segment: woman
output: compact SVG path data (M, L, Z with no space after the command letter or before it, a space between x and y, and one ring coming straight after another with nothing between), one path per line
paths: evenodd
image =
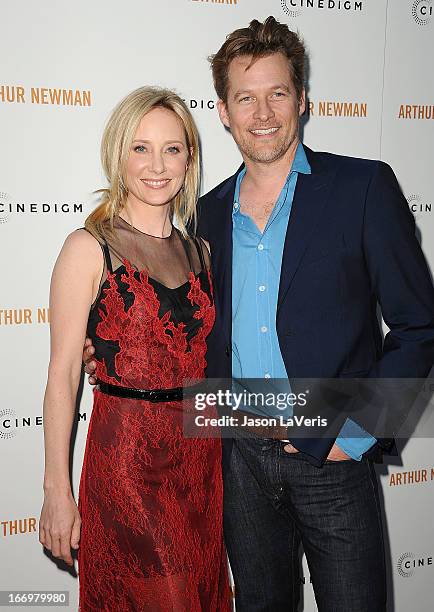
M188 236L187 227L194 224L199 181L199 150L197 129L185 104L172 91L142 87L126 97L113 112L102 138L102 161L109 185L98 208L87 218L85 228L72 233L65 242L54 269L51 287L51 356L44 404L45 454L44 502L40 522L40 542L72 566L71 548L79 548L80 611L224 611L230 609L226 561L222 541L222 515L221 444L219 439L185 439L182 434L182 416L188 405L177 390L188 380L204 379L206 340L215 319L207 249L202 240ZM94 345L98 382L88 434L77 506L72 495L69 476L69 442L81 369L82 346L87 333Z

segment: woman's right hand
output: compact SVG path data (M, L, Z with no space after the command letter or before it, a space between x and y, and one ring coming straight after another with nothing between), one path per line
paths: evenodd
M71 493L46 492L40 518L39 527L39 540L41 544L52 552L53 556L64 560L68 565L73 566L73 559L71 553L71 548L76 550L79 546L81 523L80 515L75 501Z

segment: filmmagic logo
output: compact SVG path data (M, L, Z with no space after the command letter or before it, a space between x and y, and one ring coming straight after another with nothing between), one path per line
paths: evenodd
M432 0L414 0L411 10L413 18L418 25L423 26L429 24L434 14L432 3Z
M344 11L363 11L363 0L280 0L281 8L286 14L292 18L295 18L302 14L303 10L304 9L335 10Z
M6 192L0 192L0 225L5 223L11 219L10 214L58 214L83 213L84 207L84 203L68 202L22 202L12 201Z
M406 552L401 555L398 559L396 567L397 567L397 570L401 577L406 578L412 577L414 575L415 571L421 568L433 567L433 556L428 556L416 558L413 552Z
M36 415L18 416L14 410L7 408L0 410L0 439L10 439L17 435L18 430L23 429L29 429L38 428L43 425L43 419L42 415ZM79 413L76 418L78 422L83 421L87 421L87 412Z
M422 213L432 213L432 204L424 202L422 198L419 194L411 194L406 198L410 209L413 214L416 218Z

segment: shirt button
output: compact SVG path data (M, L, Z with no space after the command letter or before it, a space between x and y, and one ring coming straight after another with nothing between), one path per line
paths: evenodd
M268 330L267 326L263 326L259 329L262 330L260 331L264 333L268 331Z
M262 251L264 249L264 245L263 244L259 244L257 248L258 248L259 251Z
M264 378L268 379L271 378L271 374L269 373L265 373Z
M260 285L259 287L259 291L262 292L264 292L266 288L265 285Z

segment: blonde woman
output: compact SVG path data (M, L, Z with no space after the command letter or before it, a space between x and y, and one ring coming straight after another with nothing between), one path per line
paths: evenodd
M71 548L79 550L80 611L229 611L229 588L222 539L221 443L219 439L184 439L182 432L183 401L179 390L186 380L204 378L206 341L215 317L207 247L201 239L189 236L186 228L194 225L199 183L199 150L197 129L186 106L172 91L142 87L128 95L113 112L102 139L102 161L109 186L103 193L100 206L87 218L85 227L69 235L56 262L51 283L51 356L44 404L45 454L44 502L40 522L40 543L72 566ZM83 342L87 334L94 344L98 383L87 439L77 507L71 491L69 472L69 444L77 389L80 377Z

